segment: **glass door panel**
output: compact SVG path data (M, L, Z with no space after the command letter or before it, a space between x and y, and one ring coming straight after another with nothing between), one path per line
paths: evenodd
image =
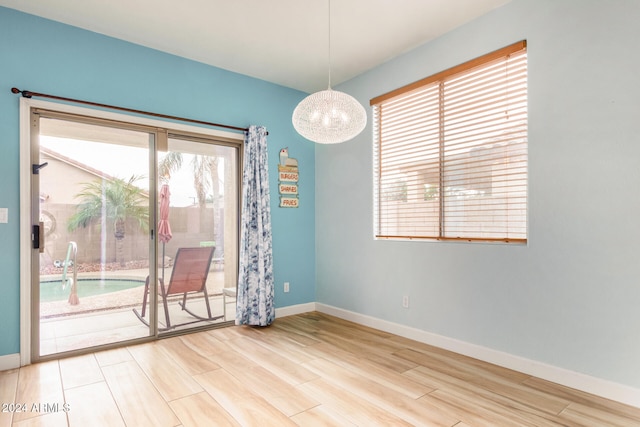
M235 318L235 292L237 281L238 201L238 146L222 144L212 140L197 140L170 135L168 142L168 151L158 153L159 196L158 225L158 326L160 333L225 322Z
M38 272L32 291L37 319L34 336L35 358L150 336L150 328L138 319L132 309L142 305L146 280L150 274L150 255L155 250L149 235L151 199L150 191L155 182L150 181L150 156L154 142L154 133L79 122L58 118L39 117L39 139L36 164L48 164L32 176L36 184L31 187L39 192L39 215L44 237L38 258Z

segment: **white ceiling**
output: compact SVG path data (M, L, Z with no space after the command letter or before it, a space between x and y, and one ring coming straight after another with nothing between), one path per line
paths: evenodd
M0 5L47 18L215 66L307 92L326 89L328 82L329 61L328 46L328 0L0 0ZM331 84L335 86L498 7L511 0L332 0L331 5Z

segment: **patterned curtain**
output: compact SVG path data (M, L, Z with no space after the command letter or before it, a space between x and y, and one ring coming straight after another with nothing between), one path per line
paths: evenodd
M236 324L263 326L271 325L275 317L273 267L272 250L272 241L267 146L267 130L263 127L251 126L245 137L244 145L243 190L239 260L239 269L236 320Z

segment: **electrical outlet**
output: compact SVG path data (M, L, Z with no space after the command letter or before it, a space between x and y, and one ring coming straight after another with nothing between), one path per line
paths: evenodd
M403 296L402 303L403 308L409 308L409 296Z
M289 282L284 282L284 292L287 293L289 292L290 286Z

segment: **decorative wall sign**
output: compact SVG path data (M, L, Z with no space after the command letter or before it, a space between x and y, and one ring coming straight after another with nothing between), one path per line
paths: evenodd
M281 196L280 199L280 207L287 208L297 208L299 205L299 199L296 197L287 197Z
M292 168L285 167L279 166L279 180L282 182L297 182L298 180L298 172L291 171Z
M279 185L279 190L280 194L285 195L297 195L298 193L298 188L297 184L281 183Z
M298 164L297 160L288 156L288 148L284 148L280 150L280 162L278 166L279 180L280 207L287 208L296 208L299 206L298 191L298 181L299 177Z

